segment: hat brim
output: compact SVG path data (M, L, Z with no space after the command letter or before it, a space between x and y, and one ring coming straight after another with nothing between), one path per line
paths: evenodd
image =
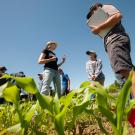
M36 74L39 76L40 76L44 75L41 73Z
M87 55L93 54L97 55L96 54L95 52L87 51L86 52Z
M50 45L55 45L55 47L57 47L57 43L52 41L48 41L50 42L47 42L46 47L48 47Z

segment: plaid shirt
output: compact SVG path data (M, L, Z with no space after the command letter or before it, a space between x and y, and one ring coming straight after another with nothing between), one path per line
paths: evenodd
M99 59L95 61L88 60L86 64L86 71L88 74L89 81L90 80L92 80L92 76L95 75L96 79L97 77L100 78L102 78L103 75L102 70L102 61ZM100 76L101 74L101 77Z

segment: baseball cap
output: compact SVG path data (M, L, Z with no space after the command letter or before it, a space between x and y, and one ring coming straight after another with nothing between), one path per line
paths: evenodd
M90 51L86 51L87 56L88 55L92 54L92 53L96 55L96 52L92 50L88 50Z
M38 76L42 76L44 74L42 73L38 73Z

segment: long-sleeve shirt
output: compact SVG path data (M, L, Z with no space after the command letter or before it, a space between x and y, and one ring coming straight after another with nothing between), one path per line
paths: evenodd
M88 74L88 76L89 80L93 80L92 79L93 74L96 78L97 77L102 73L102 61L99 59L95 61L88 60L86 63L86 71Z

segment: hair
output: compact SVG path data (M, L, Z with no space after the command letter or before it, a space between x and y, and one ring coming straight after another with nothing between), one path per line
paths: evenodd
M88 19L92 16L94 9L95 11L98 7L102 7L103 5L101 3L98 3L94 4L94 5L90 7L89 12L86 17Z
M55 44L57 47L57 43L53 41L48 41L50 42L47 42L44 48L45 50L49 48L47 47L52 44Z
M94 57L97 58L97 56L98 55L94 54Z

